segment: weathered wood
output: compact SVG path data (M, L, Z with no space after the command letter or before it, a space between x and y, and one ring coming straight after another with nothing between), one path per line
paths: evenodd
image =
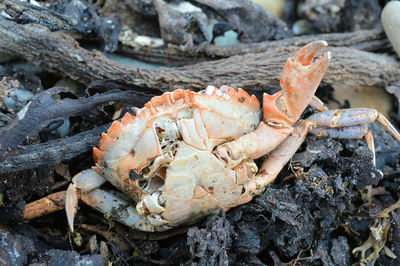
M116 102L142 106L149 98L145 96L141 96L128 91L122 92L109 92L92 96L87 98L71 99L66 98L61 100L53 100L52 95L68 91L67 89L60 87L56 87L40 93L36 95L29 104L24 107L12 121L0 129L0 163L3 158L15 153L15 148L29 137L37 135L43 128L52 123L75 116L87 113L99 106L111 103Z
M15 0L4 0L0 6L0 10L4 9L4 11L16 21L20 21L24 23L30 22L39 24L47 27L53 30L70 30L78 24L78 20L71 16L66 16L44 6L33 5L32 3Z
M80 47L78 43L71 37L60 32L51 32L45 28L37 25L21 25L0 18L0 50L4 53L15 54L50 71L56 72L86 84L92 81L110 79L119 81L125 84L143 87L143 93L149 88L156 89L161 92L181 88L188 88L197 90L205 88L209 84L220 86L224 84L245 89L264 90L278 88L281 71L287 58L293 55L298 48L297 46L284 47L272 49L262 53L233 56L225 59L176 68L146 69L119 65L108 59L101 52L90 52ZM394 57L362 51L354 48L330 47L333 59L325 76L323 82L330 84L338 83L350 86L371 86L384 87L397 81L400 71L400 64Z
M74 135L75 136L50 141L43 143L26 146L8 155L0 164L0 173L12 172L36 168L45 165L55 165L59 163L73 158L92 149L92 147L97 146L99 143L101 133L106 132L111 123L98 127L97 128Z
M331 47L351 47L366 51L374 51L385 48L390 47L390 43L381 29L374 29L372 30L361 30L353 32L339 33L332 33L309 35L288 38L281 40L266 41L256 43L232 45L227 46L205 45L182 46L170 45L166 47L148 49L144 48L140 49L124 45L120 46L120 52L130 55L141 60L156 63L162 63L177 66L181 66L187 64L192 64L207 60L219 59L237 55L242 55L252 53L261 53L270 50L282 47L296 46L300 47L310 42L318 40L324 40L328 42Z

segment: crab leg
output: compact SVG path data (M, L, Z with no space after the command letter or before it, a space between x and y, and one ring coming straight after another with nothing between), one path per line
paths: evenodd
M316 126L328 128L336 128L354 126L359 125L363 125L371 123L375 121L381 124L396 140L400 142L400 134L395 128L382 114L377 111L373 109L363 108L357 108L359 109L332 110L311 115L307 120L315 124Z
M400 134L388 120L380 113L373 109L363 108L358 108L360 109L332 110L315 114L306 119L315 124L317 128L312 129L310 133L319 136L338 138L357 139L365 138L368 147L373 154L373 163L375 166L375 149L373 136L371 130L363 126L358 126L371 123L375 121L381 124L396 140L400 142Z
M30 203L26 205L24 212L24 218L27 219L31 219L36 218L49 213L60 210L65 208L65 203L66 191L61 191L52 194L40 199Z
M69 186L66 193L66 204L65 208L67 216L68 223L70 227L71 232L74 231L73 227L73 223L75 215L77 210L78 204L78 199L82 196L80 195L99 187L107 181L92 169L88 169L79 173L73 177L72 182Z
M362 126L348 126L350 127L336 128L328 128L318 127L311 130L310 133L317 136L322 137L328 137L342 139L360 139L365 138L367 145L368 149L372 152L373 156L372 163L373 161L374 166L376 165L375 152L374 140L372 132L369 128Z
M306 136L311 129L313 124L305 120L300 120L294 128L293 132L275 149L269 154L267 159L263 162L259 171L255 178L248 183L246 189L251 196L258 195L262 193L267 185L274 181L276 177L280 172L286 164L291 159L298 149L303 142Z
M314 114L306 120L300 121L294 129L291 135L286 139L274 150L270 153L268 157L263 163L257 175L254 180L249 182L246 189L253 195L257 195L263 192L265 186L274 181L274 180L286 163L289 161L300 146L309 132L319 136L325 136L337 138L358 139L365 138L369 149L373 152L373 162L375 166L375 151L372 133L368 128L359 125L371 123L375 121L381 124L396 140L400 142L400 134L388 120L381 114L375 110L364 108L359 109L333 110Z
M81 195L77 192L85 192L90 191L102 185L106 180L102 177L97 174L93 169L89 169L82 171L73 177L72 182L66 191L62 191L54 193L36 201L27 204L24 213L24 219L32 219L65 208L67 213L68 221L73 232L73 221L75 214L78 202Z
M135 207L136 204L126 196L124 194L113 191L107 191L100 189L96 189L92 191L84 194L83 193L81 198L86 204L109 216L114 220L116 220L130 227L144 231L152 232L156 230L154 226L143 216L139 215Z

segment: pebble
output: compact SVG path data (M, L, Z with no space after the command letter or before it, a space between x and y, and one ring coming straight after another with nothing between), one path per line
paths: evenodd
M34 94L30 91L21 89L17 89L12 91L8 93L8 95L4 100L4 104L7 109L18 110L22 108L27 102L33 98Z
M400 5L400 1L391 1L387 3L382 12L381 17L382 22L385 32L398 56L400 57Z
M230 31L225 32L223 36L219 36L215 38L214 43L214 44L219 46L234 45L239 44L238 38L238 34L234 31L232 30L228 30Z
M299 20L298 20L293 24L292 29L294 35L301 35L315 33L310 22L305 19L301 19Z
M240 43L238 39L238 33L232 30L228 30L230 31L226 31L224 34L214 38L214 45L220 46L235 45ZM209 36L213 36L213 30L214 26L218 21L214 19L209 19L207 26L207 34L208 32Z

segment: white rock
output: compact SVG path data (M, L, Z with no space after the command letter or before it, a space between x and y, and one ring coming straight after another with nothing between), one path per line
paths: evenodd
M385 32L389 39L394 49L400 58L400 2L398 1L391 1L387 3L382 12L381 17L382 22Z
M219 36L215 38L214 43L214 44L219 46L234 45L239 44L238 38L238 34L235 31L231 30L226 32L225 32L223 36Z
M299 20L298 20L293 24L292 29L294 35L298 35L309 34L314 33L314 31L310 22L305 19L301 19Z

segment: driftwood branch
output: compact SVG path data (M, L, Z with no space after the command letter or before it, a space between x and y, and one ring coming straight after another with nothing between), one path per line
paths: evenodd
M7 156L0 164L0 173L25 170L39 167L43 165L55 165L59 163L73 158L89 150L94 146L98 145L101 133L107 131L107 130L111 123L106 125L100 126L94 129L83 132L70 137L54 140L44 143L30 145L18 150L14 153Z
M381 29L375 29L371 30L362 30L353 32L341 33L333 33L309 35L270 41L247 44L242 44L225 46L207 45L182 46L170 45L166 47L147 49L143 48L141 49L135 48L125 45L121 46L120 51L127 54L142 60L157 63L162 63L179 66L181 65L197 63L201 61L208 60L225 58L237 55L243 55L251 53L259 53L266 52L270 50L282 47L298 46L299 47L316 40L324 40L328 42L331 47L351 47L366 51L374 51L390 47L390 43Z
M146 69L119 65L108 59L101 52L90 52L80 47L74 39L67 35L60 32L52 32L38 25L21 25L0 18L0 50L6 53L15 54L50 71L56 72L86 84L96 80L113 79L129 85L155 89L161 92L181 88L202 89L211 84L216 86L227 85L255 90L275 89L279 87L280 74L286 59L294 54L298 47L294 46L273 49L263 53L234 56L225 59L176 68ZM333 58L332 62L322 82L330 84L339 83L351 86L371 86L384 87L397 81L400 73L400 64L392 57L363 51L353 48L331 47Z
M0 10L3 9L6 13L16 21L24 23L28 23L29 22L39 24L47 27L52 30L70 30L79 23L78 22L77 19L71 16L66 16L44 6L34 5L30 3L17 0L4 0L0 6Z
M56 87L45 91L36 95L32 100L23 110L19 112L15 119L0 129L0 160L6 155L13 153L16 147L29 137L36 135L41 130L48 125L57 121L65 119L69 117L80 115L88 112L99 106L112 102L117 102L140 106L144 104L149 98L145 96L139 96L131 92L109 92L92 96L87 98L54 100L51 96L62 92L67 92L68 90L60 87Z

